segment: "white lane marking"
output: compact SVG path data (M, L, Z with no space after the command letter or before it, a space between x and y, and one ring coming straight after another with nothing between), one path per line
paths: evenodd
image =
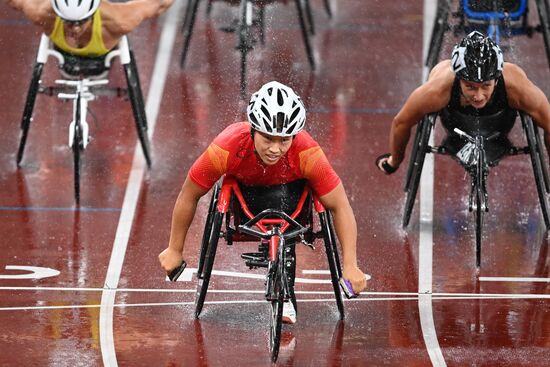
M197 289L165 289L143 288L119 288L115 289L107 288L92 288L70 287L36 287L14 286L0 287L0 291L20 291L43 292L47 291L52 292L56 291L77 292L102 292L107 290L125 293L194 293ZM530 293L449 293L444 292L440 293L431 293L433 299L529 299L550 299L550 294ZM425 295L424 293L406 292L361 292L359 299L371 299L367 296L389 296L404 297ZM226 294L251 293L263 294L266 290L244 289L209 289L208 293L228 293ZM333 291L306 291L296 290L295 294L333 294Z
M121 212L105 280L105 287L110 288L117 288L129 239L131 232L132 224L138 200L145 167L145 163L141 149L136 142L130 175L124 198ZM151 139L155 127L161 99L170 62L182 1L176 1L165 15L165 20L160 38L145 109L149 124L149 136ZM111 367L118 366L114 344L113 327L113 308L116 290L107 290L102 293L100 313L100 342L102 358L104 366Z
M53 269L44 267L26 266L10 265L6 265L5 268L7 270L26 271L29 273L17 274L0 274L0 279L40 279L57 276L61 273L57 270Z
M212 275L231 277L252 279L265 280L266 276L265 274L257 274L241 272L226 271L216 270L212 270ZM186 268L178 279L177 282L188 282L193 281L193 274L197 273L197 268ZM313 279L295 277L295 283L322 284L330 284L332 279ZM304 270L303 273L306 274L330 274L330 271L320 270ZM371 275L366 275L367 280L371 279ZM164 280L169 281L168 276Z
M520 299L525 300L550 300L550 294L539 294L509 295L493 296L489 295L485 296L472 294L471 296L460 297L450 296L442 296L423 294L415 296L383 297L362 297L348 300L344 298L343 302L362 302L385 301L420 301L425 296L437 301L476 300L498 300L509 299L516 300ZM44 306L28 306L0 307L0 311L18 311L41 310L71 309L100 308L102 304L86 304L84 305L66 305ZM158 303L113 304L113 307L121 308L140 307L175 306L194 306L194 302L156 302ZM234 304L257 303L267 303L265 299L259 300L235 300L213 301L206 301L205 304ZM319 299L317 298L309 299L298 299L298 303L335 302L334 298ZM428 307L431 308L431 301L428 301ZM263 293L263 291L259 291L256 293ZM428 324L423 327L429 327Z
M494 282L550 282L550 278L546 278L524 277L479 277L480 282L481 281Z
M330 275L330 270L302 270L303 275L304 274L321 275Z
M420 231L419 235L418 290L421 295L418 302L420 322L424 340L432 365L438 367L446 365L437 337L433 315L431 292L432 294L433 240L433 197L434 175L434 157L430 154L426 154L424 165L420 181ZM435 9L437 9L437 4L435 0L425 0L423 12L423 42L422 63L426 58L435 17ZM422 82L426 81L429 73L428 67L423 67L422 74ZM432 131L429 140L429 144L433 146L434 136L434 131Z

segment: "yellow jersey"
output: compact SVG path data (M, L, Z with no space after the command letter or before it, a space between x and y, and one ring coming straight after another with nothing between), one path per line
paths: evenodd
M49 37L52 42L61 50L74 55L86 57L98 57L107 54L110 50L105 47L102 35L102 25L100 13L99 9L93 14L92 33L90 41L84 48L75 48L68 45L65 39L64 29L62 20L60 17L56 17L54 28Z

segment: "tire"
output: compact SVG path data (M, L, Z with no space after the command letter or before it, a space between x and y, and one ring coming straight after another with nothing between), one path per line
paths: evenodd
M547 60L550 67L550 27L549 20L550 16L549 7L547 0L536 0L537 8L541 25L541 32L543 36Z
M431 38L427 56L425 65L426 65L430 71L436 64L439 58L439 55L444 36L444 34L448 27L447 25L449 12L449 5L447 0L438 0L438 5Z
M199 276L197 287L195 302L195 317L198 318L202 310L207 291L215 257L217 247L220 235L220 231L224 214L220 212L216 211L212 220L212 229L210 233L208 247L205 256L202 278Z
M411 170L410 183L408 189L404 212L403 223L404 228L408 226L416 198L426 154L428 151L428 144L431 132L433 128L435 119L437 115L433 114L425 117L417 128L421 130L415 157L411 157L412 168L408 168Z
M129 64L124 65L125 74L127 79L128 93L132 108L136 129L139 141L148 167L150 167L152 163L150 151L150 144L147 132L147 126L146 115L143 104L141 91L139 83L139 79L137 73L137 69L132 58Z
M529 148L530 158L532 164L535 182L544 222L547 230L550 229L550 224L548 204L546 194L543 169L544 170L545 168L541 159L540 147L537 148L537 142L535 134L536 127L529 116L521 113L522 122L526 136L527 142Z
M28 90L23 114L21 124L21 133L19 145L17 155L16 162L18 166L19 166L22 159L30 125L32 120L32 116L36 98L39 89L40 79L44 64L42 63L36 63L34 67L31 82Z
M206 221L201 242L201 246L198 264L197 273L198 278L202 280L203 274L203 269L204 261L210 240L212 229L213 220L216 209L217 204L220 191L220 184L215 184L210 202Z
M482 201L480 189L476 189L476 209L474 213L475 219L475 233L476 239L475 243L476 247L476 268L479 269L481 262L481 246L482 236L483 218L484 212L482 209Z
M74 166L74 188L75 200L78 205L80 201L80 180L81 162L80 155L83 144L82 140L83 138L81 128L81 111L80 94L76 101L75 121L74 126L74 133L73 138L72 147Z
M325 246L326 254L331 276L331 281L333 288L335 297L341 320L343 320L345 316L342 295L340 290L339 281L342 275L338 254L338 250L336 240L330 219L330 211L319 213L320 224Z
M269 279L271 283L270 290L271 288L270 303L271 308L270 327L270 350L272 363L277 361L281 339L282 319L284 296L284 277L286 276L284 270L284 262L282 259L278 258L274 265L274 270Z

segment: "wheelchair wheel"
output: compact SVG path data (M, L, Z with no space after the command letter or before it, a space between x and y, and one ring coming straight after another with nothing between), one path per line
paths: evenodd
M32 119L32 115L36 98L39 88L40 79L42 72L44 64L42 63L36 63L34 67L31 82L27 94L21 125L21 133L17 156L16 160L18 167L22 159L30 125Z
M545 189L546 189L546 193L550 193L550 183L548 175L548 167L546 163L546 159L545 157L543 145L539 131L538 127L533 123L533 128L535 137L536 149L541 165L544 183Z
M208 242L208 247L205 252L204 264L202 268L202 277L199 277L197 287L195 302L195 317L198 318L202 310L207 291L215 257L217 247L220 235L220 231L224 214L216 210L212 218L212 224Z
M407 193L410 187L412 174L414 166L413 162L415 161L417 155L418 149L419 144L420 146L420 140L422 135L422 131L421 126L417 126L416 130L415 128L415 133L414 142L412 146L411 154L407 171L404 190Z
M339 280L342 276L336 240L331 220L331 215L329 211L322 212L324 213L319 213L320 225L323 236L327 258L331 275L331 280L336 300L337 305L340 315L340 319L343 320L345 315L342 296L339 284Z
M79 94L75 104L76 106L74 126L73 135L72 148L74 164L74 186L75 200L77 204L79 204L80 198L80 178L81 162L80 155L83 145L82 127L80 119L81 119L81 98Z
M420 130L420 138L418 139L417 148L415 156L411 156L410 167L409 168L411 171L405 206L403 222L403 227L406 227L409 223L417 193L426 153L427 153L429 148L428 144L431 132L433 128L436 116L436 113L425 117L419 124L420 125L416 128Z
M220 191L220 184L218 183L214 185L214 186L210 202L204 230L203 235L201 242L201 246L198 264L197 275L200 280L203 276L203 269L204 261L208 247L209 242L212 231L213 220L216 210L216 208Z
M546 195L543 170L546 169L543 165L544 164L541 160L541 153L539 153L541 147L537 147L537 143L535 135L536 127L530 117L522 113L521 118L527 141L529 148L530 157L533 169L536 186L544 222L547 230L550 229L550 225L548 203Z
M306 50L308 61L312 70L315 70L316 67L314 57L312 50L311 44L304 14L305 10L302 8L302 4L301 0L295 0L295 2L299 19L300 26Z
M284 280L286 276L284 269L284 261L279 257L270 269L270 273L268 281L269 283L269 299L271 307L270 328L270 350L272 362L276 362L278 356L280 344L282 324L282 318L285 290Z
M247 86L246 76L247 62L247 53L252 50L254 42L253 38L252 29L253 19L249 19L249 17L254 17L248 11L248 7L252 6L250 1L241 1L239 10L240 16L238 30L239 38L237 48L240 53L240 93L241 99L245 98Z
M475 200L476 208L474 212L475 223L476 249L476 267L479 271L481 262L481 243L482 239L483 219L484 213L486 210L485 194L484 192L485 188L483 166L484 163L482 159L478 164L476 169L475 188Z
M191 39L197 11L199 3L199 0L189 0L186 8L183 25L183 33L184 43L180 60L180 68L183 68L185 63Z
M448 28L447 24L448 20L449 12L450 5L448 0L438 0L437 10L433 28L429 47L426 61L425 65L426 65L430 71L435 65L438 61L444 35L445 32Z
M541 33L543 34L544 43L547 56L547 60L550 66L550 7L547 0L536 0L536 3L539 16L540 22Z
M152 166L151 165L150 145L147 133L147 128L146 115L143 103L141 91L137 74L137 70L132 62L133 57L132 55L130 64L125 64L124 68L127 81L129 98L132 106L132 109L138 136L143 152L148 167Z

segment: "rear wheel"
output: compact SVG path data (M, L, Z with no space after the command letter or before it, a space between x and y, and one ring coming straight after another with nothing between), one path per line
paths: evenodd
M331 275L331 280L336 300L337 305L340 315L340 319L344 320L344 309L342 296L339 285L339 280L342 275L338 254L336 239L330 218L330 212L326 211L319 214L320 223L327 255L327 259Z
M406 184L407 196L405 204L403 223L403 227L405 227L409 224L410 218L416 198L426 154L427 154L429 148L428 145L431 132L434 125L436 114L432 114L425 117L422 122L418 125L417 129L420 129L420 135L418 139L415 155L411 157L409 170L410 172L408 180Z
M216 211L212 220L212 225L209 237L208 248L206 249L204 263L202 271L202 278L199 273L195 302L195 317L198 318L202 310L209 284L218 243L220 235L220 231L223 219L223 213Z
M533 169L535 182L544 222L547 230L550 229L550 222L548 204L545 187L544 170L546 169L541 149L542 147L537 143L536 134L538 133L537 128L530 117L522 113L521 117L526 136L529 149L530 157Z
M217 205L220 191L220 184L216 184L213 189L212 196L210 202L206 221L202 239L197 272L197 275L200 280L203 276L202 273L203 269L204 261L208 247L212 231L213 220Z
M550 23L549 25L550 11L549 13L550 8L547 0L536 0L536 3L540 21L541 31L544 40L545 48L547 56L547 60L550 66Z

